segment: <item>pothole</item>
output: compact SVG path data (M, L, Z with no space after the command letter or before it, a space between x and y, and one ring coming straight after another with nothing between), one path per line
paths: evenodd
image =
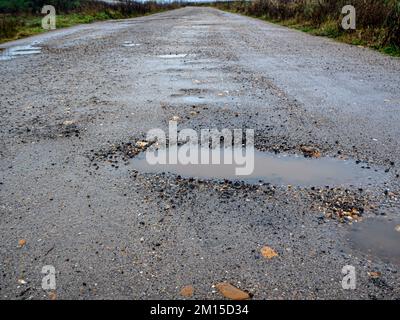
M37 46L31 45L27 45L25 46L17 46L8 48L1 51L0 57L0 61L9 60L13 58L18 56L29 55L40 54L42 49L42 48Z
M254 156L254 171L248 175L237 176L236 169L243 166L232 164L224 164L225 155L234 151L230 148L220 149L220 164L206 164L199 158L196 164L181 164L178 160L177 164L170 164L169 157L170 154L178 154L181 147L172 146L168 149L159 149L156 154L158 159L165 158L167 164L149 164L146 158L146 154L143 152L131 159L130 165L139 172L156 174L165 173L169 173L188 178L242 181L249 184L258 184L261 182L269 183L275 185L289 185L302 187L319 186L364 186L383 181L386 175L382 172L363 168L363 165L350 160L341 160L329 157L322 157L317 159L294 155L277 154L259 151L255 151ZM199 149L199 154L203 151ZM210 149L204 149L205 152ZM249 159L248 166L251 161Z
M384 261L395 264L400 266L400 221L390 221L383 219L367 219L360 223L353 225L349 235L349 239L352 247L366 254L371 257L378 257Z

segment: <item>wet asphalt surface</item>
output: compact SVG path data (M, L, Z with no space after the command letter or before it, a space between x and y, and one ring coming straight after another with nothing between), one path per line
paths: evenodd
M224 280L252 295L252 299L400 299L400 267L385 249L385 255L351 242L354 226L372 222L395 223L399 218L400 112L400 60L363 48L342 44L260 21L207 8L188 8L135 19L74 27L2 45L6 47L36 43L43 49L41 54L20 56L0 62L1 91L0 206L0 298L5 299L182 299L181 288L191 284L194 289L193 299L222 299L214 285ZM129 158L141 151L132 147L150 128L166 128L174 116L182 128L248 128L256 130L256 146L258 150L302 155L302 146L314 147L324 156L361 161L369 171L376 170L386 177L362 186L331 186L297 187L262 183L258 185L184 178L169 174L147 174L134 171L129 164ZM51 292L41 289L43 265L55 266L57 289ZM355 266L357 276L357 289L343 290L341 268L346 265ZM259 250L264 246L269 246L279 254L272 259L263 258ZM353 211L356 220L342 216L347 211Z

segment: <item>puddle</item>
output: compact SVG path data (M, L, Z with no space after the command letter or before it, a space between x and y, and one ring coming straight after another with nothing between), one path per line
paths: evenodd
M18 46L7 48L2 51L0 51L0 61L9 60L15 57L20 56L27 55L40 54L42 49L42 48L37 46L31 45L27 45L25 46Z
M400 220L395 221L391 221L384 219L369 219L354 225L353 226L350 232L350 242L353 248L354 248L373 257L378 257L388 263L392 263L400 266L400 232L395 230L400 224Z
M175 96L175 98L179 98L182 102L189 104L200 104L208 102L206 101L208 100L204 97L186 96Z
M167 55L158 55L159 58L170 59L179 58L183 58L187 56L187 54L171 54Z
M262 182L270 183L274 185L289 185L305 187L314 186L359 186L380 181L384 179L384 173L380 173L370 169L362 169L361 165L349 160L341 160L333 158L322 158L314 159L293 155L286 155L255 151L254 160L254 170L252 174L245 176L239 176L235 174L236 165L230 164L190 164L186 165L178 164L159 164L151 165L147 162L145 153L140 154L131 160L131 164L135 170L145 173L170 173L182 176L188 178L192 177L202 179L210 179L239 181L243 181L250 184L258 184ZM167 156L170 149L162 149L158 151L158 156ZM172 151L176 153L179 147L171 147ZM224 158L221 150L221 159ZM232 148L226 150L232 152Z
M178 99L182 102L188 104L193 104L193 105L197 104L201 104L210 103L211 101L214 103L216 103L216 99L214 98L211 99L207 97L201 96L191 96L175 95L171 95L171 97ZM228 98L229 97L219 96L218 99L218 101L226 101Z
M132 47L139 46L142 44L137 43L133 43L130 41L126 41L121 45L124 47Z

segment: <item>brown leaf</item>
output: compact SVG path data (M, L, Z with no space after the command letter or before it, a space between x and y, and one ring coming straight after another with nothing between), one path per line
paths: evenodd
M189 285L187 286L185 286L181 289L180 294L185 297L191 297L193 295L194 291L194 290L193 286Z
M234 300L245 300L250 298L250 295L246 292L239 289L229 283L225 282L217 283L216 287L223 296L229 299Z
M267 246L263 246L265 247L261 248L261 253L264 258L271 259L279 255L278 254L278 253L271 248Z

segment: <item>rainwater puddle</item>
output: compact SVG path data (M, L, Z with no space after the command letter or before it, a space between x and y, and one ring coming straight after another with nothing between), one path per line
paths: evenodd
M18 46L12 47L5 49L2 51L0 51L0 61L9 60L15 57L20 56L27 55L40 54L42 49L40 47L32 45L27 45L25 46Z
M186 96L182 97L181 97L178 99L183 101L182 102L189 104L197 104L206 103L207 101L208 100L204 97Z
M395 221L391 221L384 219L368 219L364 221L353 225L349 235L352 247L372 257L378 257L388 263L392 263L400 266L400 220Z
M357 164L353 161L347 160L341 160L329 157L314 159L302 157L304 156L276 154L267 152L255 151L253 161L249 158L245 161L249 165L254 162L254 169L252 173L248 175L236 175L236 168L246 166L243 161L242 165L230 164L224 164L224 155L226 151L232 153L232 148L221 149L220 156L220 164L204 164L198 155L198 162L203 164L169 164L169 151L175 154L183 147L174 147L168 149L160 149L156 154L157 158L164 157L167 159L166 164L157 164L153 165L149 164L146 158L146 153L142 153L131 160L131 164L134 169L140 172L157 174L162 173L169 173L179 175L186 178L212 179L223 180L241 181L251 184L258 184L261 182L270 183L274 185L289 185L305 187L312 186L348 186L352 185L357 186L366 185L384 180L385 176L384 172L377 172L372 169L363 169L361 164ZM209 149L205 149L205 152L209 152ZM234 158L233 163L237 163Z
M124 47L134 47L142 45L138 43L133 43L130 41L126 41L121 45Z
M188 55L186 54L171 54L167 55L158 55L159 58L167 59L182 58L186 57Z

